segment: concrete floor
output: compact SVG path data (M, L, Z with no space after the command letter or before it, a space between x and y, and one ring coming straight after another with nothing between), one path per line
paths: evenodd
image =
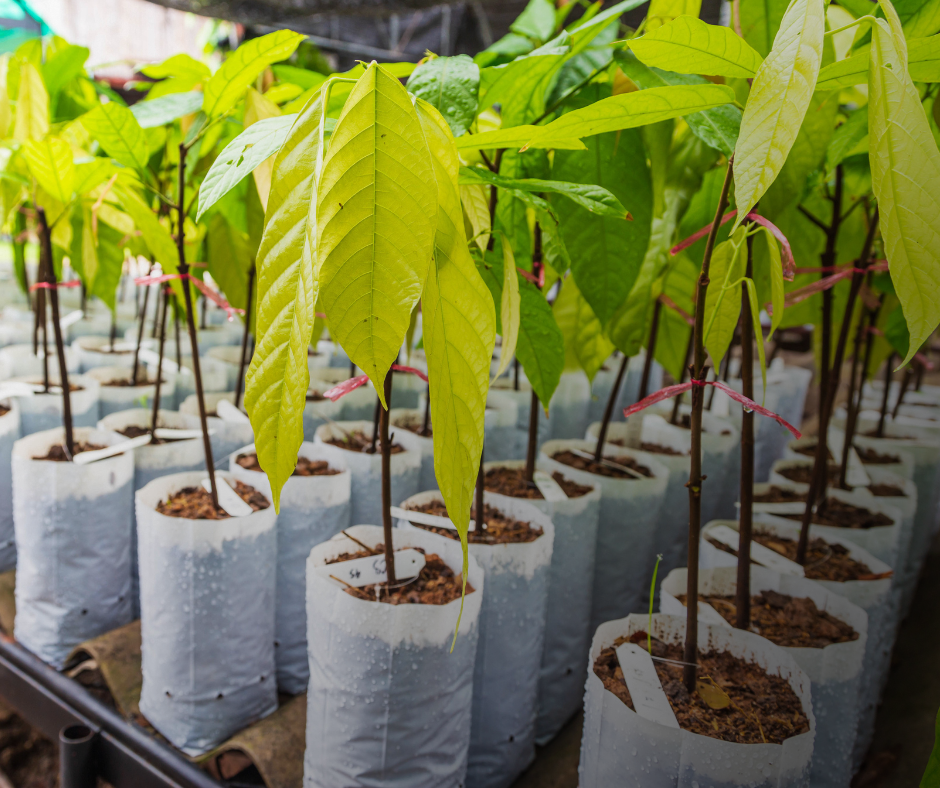
M926 562L911 610L900 631L893 655L890 677L877 719L874 741L867 761L852 783L852 788L915 788L919 785L934 743L934 728L940 702L940 622L940 536L934 542ZM579 713L549 745L538 749L535 763L514 783L513 788L578 788L577 771L583 715Z

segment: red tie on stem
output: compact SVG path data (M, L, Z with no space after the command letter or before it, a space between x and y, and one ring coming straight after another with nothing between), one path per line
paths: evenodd
M369 379L367 375L362 375L349 379L337 385L323 393L324 397L334 402L338 400L346 394L364 385ZM417 376L426 383L428 379L424 373L417 369L412 367L394 364L390 367L394 371L405 372L413 374Z
M210 300L226 311L229 321L233 320L235 313L244 314L244 309L232 307L228 302L199 279L190 274L175 273L140 277L134 280L135 284L143 286L161 283L176 279L187 279Z

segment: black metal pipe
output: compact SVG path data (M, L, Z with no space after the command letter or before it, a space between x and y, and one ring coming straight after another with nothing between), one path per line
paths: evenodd
M97 766L95 757L96 731L85 724L74 724L63 727L59 733L59 788L94 788L97 783Z

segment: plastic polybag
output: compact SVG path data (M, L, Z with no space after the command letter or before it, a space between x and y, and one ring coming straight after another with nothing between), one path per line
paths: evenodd
M63 399L61 391L54 391L46 393L40 391L31 396L17 398L20 407L21 421L21 432L24 436L63 426ZM95 379L83 375L68 376L70 387L80 387L70 392L70 401L73 427L95 427L99 417L98 403L100 386ZM19 379L24 382L41 385L42 377L29 376ZM50 371L50 385L58 387L59 383L58 373Z
M14 443L20 438L20 418L18 402L14 399L0 401L0 407L6 408L7 412L0 416L0 572L6 572L16 567L16 550L14 528L12 466L12 454Z
M216 416L218 405L223 399L234 404L234 392L213 392L205 394L205 406L207 413L207 424L209 428L214 463L221 463L233 452L243 446L253 442L254 436L251 424L247 421L230 421ZM182 403L179 409L180 413L195 419L199 427L199 410L197 397L193 393Z
M99 419L114 413L135 408L151 408L155 394L155 383L134 386L124 385L107 385L113 381L131 381L132 367L96 367L88 372L87 376L99 381ZM172 404L175 400L175 376L164 373L161 388L161 403ZM138 381L155 380L155 371L150 371L145 365L141 364L138 371Z

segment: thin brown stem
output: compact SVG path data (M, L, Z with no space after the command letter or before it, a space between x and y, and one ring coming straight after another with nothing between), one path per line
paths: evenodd
M525 472L525 478L527 482L532 482L535 469L538 438L539 413L540 403L538 396L533 388L531 394L527 449Z
M159 413L161 398L162 372L165 348L167 314L171 290L166 287L163 300L162 313L160 308L159 289L157 298L156 309L160 327L158 346L158 362L157 366L154 396L152 408L151 431L151 442L155 431L158 427Z
M237 409L240 404L245 368L247 361L249 337L251 325L253 288L255 276L255 268L253 264L248 273L245 319L239 362L238 374L235 385L235 391L234 404Z
M638 401L643 399L649 394L649 382L658 333L658 329L661 307L661 303L658 299L654 305L650 328L650 332L644 362L638 398Z
M486 526L484 519L484 512L485 508L484 499L484 475L482 451L475 491L474 515L475 523L476 530L485 530Z
M888 357L885 363L884 372L884 389L876 433L876 437L883 438L886 419L888 408L888 403L892 378L892 368L895 356L892 352Z
M752 539L754 469L754 412L744 409L742 415L741 442L741 464L739 497L740 501L739 520L739 538L736 585L736 628L748 630L751 622L750 599L750 550ZM740 319L741 339L741 369L742 391L745 397L754 400L753 351L753 341L762 342L762 336L755 337L750 301L746 284L742 282L742 303ZM753 236L747 238L748 254L746 277L753 278L752 248Z
M423 415L421 435L424 436L428 436L431 434L430 429L431 425L430 420L430 388L428 387Z
M134 356L132 376L132 383L137 386L139 363L139 356L145 327L150 287L147 286L143 288L142 303L142 308L139 315L140 320L139 324ZM156 312L159 313L159 295L158 297ZM153 261L151 260L150 268L148 271L148 275L153 266Z
M382 407L380 401L377 396L374 410L372 438L367 453L374 454L378 449L378 444L380 432L380 427ZM390 401L387 401L389 405L390 408Z
M690 363L693 346L694 333L690 332L689 338L686 349L683 365L678 383L683 383L685 378L685 374ZM675 397L673 407L670 418L670 424L675 425L677 422L683 395L681 393Z
M892 411L892 420L896 419L905 396L910 386L911 381L913 377L913 373L909 365L904 372L898 397Z
M382 515L387 577L387 584L390 588L397 582L394 561L393 532L391 510L392 503L391 496L391 475L390 471L391 453L391 444L389 434L389 409L382 408L380 418L381 440ZM388 370L384 382L384 394L386 402L390 409L393 375L392 371Z
M610 392L601 423L596 444L594 458L595 462L600 462L602 456L603 446L605 442L614 407L618 398L623 379L629 362L629 357L624 355L612 388Z

